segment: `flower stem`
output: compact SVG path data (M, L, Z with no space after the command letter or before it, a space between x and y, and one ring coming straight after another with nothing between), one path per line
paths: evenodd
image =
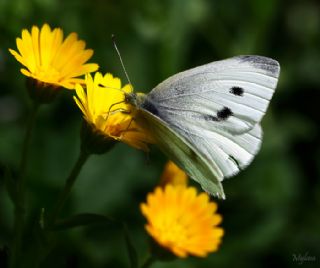
M18 261L20 257L20 253L25 216L26 211L25 206L25 192L26 170L28 158L28 153L30 145L32 133L34 126L35 121L39 106L38 102L34 102L28 118L26 130L23 143L22 151L19 168L18 175L16 182L16 190L14 199L14 204L15 208L14 213L14 235L12 247L12 255L10 264L12 268L18 267Z
M64 189L63 190L60 195L51 215L51 217L49 217L48 223L48 227L51 227L55 222L68 197L77 178L79 173L80 173L81 169L87 160L90 155L90 154L82 150L74 166L65 183Z
M156 258L152 255L148 255L148 256L144 261L141 266L141 268L147 268L151 267L151 266L156 260Z

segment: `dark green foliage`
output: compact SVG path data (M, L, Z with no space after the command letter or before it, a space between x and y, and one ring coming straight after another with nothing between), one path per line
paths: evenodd
M134 1L70 0L66 1L6 0L0 2L0 208L0 267L7 263L8 249L13 233L13 206L5 185L5 180L12 190L9 174L16 174L18 165L29 103L24 77L19 71L21 65L8 53L8 47L16 49L15 40L24 28L30 29L33 24L40 26L47 21L52 27L61 26L66 34L75 31L95 52L92 61L99 63L101 72L110 72L127 82L109 36L115 34L120 51L135 90L147 92L168 76L191 67L240 54L257 54L274 58L281 63L280 81L269 109L262 123L265 135L261 151L251 165L236 177L224 182L224 187L227 199L219 202L219 210L224 219L225 236L220 250L205 259L190 258L169 263L155 263L154 268L261 267L299 267L299 256L315 257L315 261L305 261L301 267L320 267L320 113L318 109L320 101L320 10L318 1L303 1L211 0ZM26 268L31 267L36 260L41 259L41 267L98 267L130 267L122 229L111 224L107 229L104 222L54 233L55 246L38 257L40 238L33 235L36 231L41 209L51 210L58 194L80 150L80 132L82 117L72 98L73 91L62 91L52 105L42 107L37 120L31 146L27 180L28 222L23 248ZM147 155L122 144L117 144L108 154L91 157L83 169L61 215L65 218L81 213L94 213L108 216L126 223L139 255L142 260L148 248L148 238L143 228L144 220L139 211L139 205L158 182L165 160L164 156L154 147L147 162ZM136 262L134 253L130 260Z

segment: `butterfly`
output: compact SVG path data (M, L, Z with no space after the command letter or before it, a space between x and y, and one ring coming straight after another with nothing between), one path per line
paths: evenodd
M226 198L221 182L226 178L233 176L250 164L260 148L262 139L262 131L260 122L266 111L277 84L280 72L280 66L278 62L272 59L261 56L249 55L245 56L238 56L224 60L214 62L173 75L158 85L149 94L137 93L127 93L124 100L135 108L135 120L149 131L162 151L192 178L199 183L205 191L220 198Z

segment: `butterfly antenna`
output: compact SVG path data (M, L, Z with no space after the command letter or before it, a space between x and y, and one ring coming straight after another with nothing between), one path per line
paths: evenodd
M121 65L125 74L126 78L128 81L130 85L131 89L133 89L132 84L128 75L125 67L120 53L116 43L115 36L116 35L112 34L111 37L114 47L118 55L119 59L121 63Z

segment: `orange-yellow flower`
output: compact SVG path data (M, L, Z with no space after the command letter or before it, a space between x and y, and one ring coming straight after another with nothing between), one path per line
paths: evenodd
M84 49L86 45L84 41L78 39L77 33L70 33L64 41L63 36L63 32L59 27L52 30L48 24L44 24L40 30L37 26L33 26L30 33L27 29L23 29L21 38L17 38L16 41L18 52L9 48L10 53L25 67L20 70L25 75L34 79L41 83L52 85L58 87L63 87L69 89L73 89L76 83L82 83L84 79L77 78L87 73L96 71L98 69L98 65L94 63L85 63L93 56L93 50L89 49Z
M182 170L174 163L172 161L168 161L165 166L164 170L161 176L160 183L162 186L169 184L176 185L184 185L186 186L188 182L188 178L186 173Z
M192 255L200 257L205 257L209 253L217 250L224 232L223 229L216 226L222 221L222 217L218 214L216 214L217 204L210 201L208 194L204 193L197 194L195 187L175 186L168 184L165 188L157 187L154 192L148 194L146 203L141 204L141 211L146 218L148 223L145 227L147 231L151 236L161 247L166 249L179 257L183 258Z
M107 74L103 76L100 72L96 72L93 78L89 73L85 78L85 88L78 84L76 86L76 95L74 98L78 106L81 110L86 121L94 128L105 136L115 140L121 141L133 147L146 151L148 150L147 144L153 142L150 136L146 131L136 124L132 117L130 106L124 102L124 92L128 93L132 91L132 88L129 84L122 87L120 79L112 76L112 74Z

